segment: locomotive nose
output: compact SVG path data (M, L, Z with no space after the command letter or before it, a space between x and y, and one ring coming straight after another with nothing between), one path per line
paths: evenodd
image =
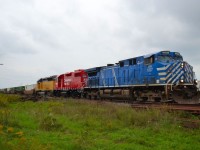
M194 77L192 65L191 67L187 62L183 61L177 61L172 63L171 63L164 67L156 69L159 71L159 75L162 76L160 75L165 75L165 77L163 77L160 79L166 82L164 83L173 84L177 84L175 85L179 84L188 83L193 83Z
M183 73L184 83L191 83L192 84L194 80L194 78L193 67L186 62L184 61L181 62L181 66Z

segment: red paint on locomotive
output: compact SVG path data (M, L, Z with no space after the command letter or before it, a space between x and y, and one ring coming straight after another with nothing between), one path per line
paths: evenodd
M82 90L86 85L88 77L87 73L83 70L79 69L81 70L76 70L73 72L71 72L59 75L56 80L55 86L55 90Z

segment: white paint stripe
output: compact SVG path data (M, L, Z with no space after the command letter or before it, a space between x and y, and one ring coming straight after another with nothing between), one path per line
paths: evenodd
M192 84L193 80L192 82L193 79L192 78L193 74L192 76L193 73L192 68L188 63L185 63L185 77L189 79L188 80L187 82L191 82Z
M179 70L175 71L173 75L168 81L167 83L169 83L173 78L174 80L174 76L175 78L180 71L181 71L181 67L180 66Z
M187 72L186 75L187 79L188 77L188 82L191 82L192 78L192 77L191 73Z
M185 65L185 68L186 72L189 72L187 73L191 72L188 65Z
M172 67L174 69L171 70L171 74L170 72L168 76L167 77L167 81L168 79L175 71L176 70L177 70L179 66L179 62L175 62L177 63L174 63ZM176 66L175 68L173 67ZM178 65L177 66L177 64L178 64Z
M103 76L103 71L101 71L101 75L104 87L106 84L105 83L104 74Z
M171 71L170 74L169 72L166 78L167 79L172 75Z
M157 68L157 70L161 71L160 70L165 70L165 73L162 72L160 73L159 73L159 75L165 75L166 76L167 75L167 77L164 79L167 80L172 74L171 72L173 72L175 68L173 67L176 66L177 69L177 66L176 65L180 62L177 62L173 64L170 64L168 66L165 67L162 67L162 68ZM169 67L173 68L173 70L171 70L172 71L167 73L167 71L166 71ZM166 69L166 70L165 70Z
M166 70L170 65L171 64L167 65L166 67L157 68L157 72L158 71Z
M168 80L168 78L167 79L168 81L166 82L169 83L176 75L177 77L177 72L179 72L180 72L181 68L178 64L172 71L171 74L173 74L171 78ZM180 67L178 71L177 71L178 67Z
M157 74L160 76L165 76L166 74L166 72L162 72Z
M179 67L181 68L179 64L176 64L176 67L171 71L172 73L176 71Z
M176 79L177 81L183 73L183 71L181 71L179 75L171 82L174 83L175 83Z
M163 68L157 68L157 71L165 70L165 67L161 67Z
M189 71L192 72L193 72L193 70L192 65L191 67L188 63Z
M190 82L190 80L187 76L186 78L186 82Z
M160 80L165 81L167 79L165 78L160 78Z
M174 63L171 67L172 68L171 73L174 68L175 67L176 67L179 62Z
M115 80L115 84L118 86L119 85L117 80L116 75L113 67L112 72Z

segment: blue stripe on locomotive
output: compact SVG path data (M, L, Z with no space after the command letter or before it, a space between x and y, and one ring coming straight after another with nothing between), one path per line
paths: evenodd
M119 64L111 66L98 67L85 70L88 72L88 87L94 88L103 87L118 87L134 85L155 84L178 84L180 80L184 80L185 82L192 83L194 78L193 75L193 70L191 66L185 62L183 67L180 66L183 64L182 57L179 53L165 51L143 56L138 57L119 61ZM169 58L173 58L175 59L159 61L158 60L160 56L165 57L165 56L169 56ZM152 61L150 60L153 59L155 63L152 63L148 64L148 61ZM176 60L175 58L179 58L177 57L181 58ZM177 55L176 57L174 56Z

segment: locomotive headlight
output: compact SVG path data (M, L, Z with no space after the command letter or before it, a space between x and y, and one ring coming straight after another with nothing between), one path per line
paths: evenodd
M196 78L194 81L194 84L196 84L196 86L198 82Z
M184 67L184 63L182 61L181 66L182 69Z
M184 81L185 80L181 79L180 82L183 83Z

